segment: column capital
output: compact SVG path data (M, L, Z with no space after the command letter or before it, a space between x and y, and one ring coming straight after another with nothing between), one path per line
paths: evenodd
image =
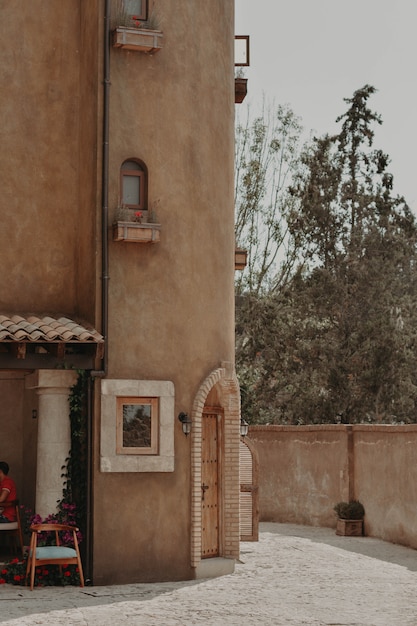
M67 390L77 382L78 375L76 370L38 370L26 377L25 385L26 389L55 388L57 394L59 389L65 389Z

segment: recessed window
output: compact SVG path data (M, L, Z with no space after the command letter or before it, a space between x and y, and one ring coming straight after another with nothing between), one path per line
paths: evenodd
M116 450L118 454L158 454L158 433L159 429L158 398L136 397L117 397L117 423Z
M148 20L148 0L122 0L123 9L125 13L131 16L135 16L137 20Z
M121 168L121 204L128 208L140 210L147 210L147 169L142 161L134 159L124 161Z
M235 36L235 66L249 66L249 36Z

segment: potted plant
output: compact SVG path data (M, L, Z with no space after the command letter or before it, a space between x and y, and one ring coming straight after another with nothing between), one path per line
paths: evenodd
M247 250L242 249L240 248L236 248L235 251L235 270L242 270L246 267L247 263Z
M162 48L162 42L163 34L160 29L159 20L153 11L145 21L138 16L130 14L126 8L123 0L119 0L119 2L116 19L116 27L113 31L112 35L113 39L113 47L153 54Z
M247 94L247 83L248 79L244 75L242 68L239 67L235 75L235 103L242 103Z
M336 534L346 536L363 536L363 523L365 511L363 506L358 500L352 500L348 502L341 501L333 507L337 517Z

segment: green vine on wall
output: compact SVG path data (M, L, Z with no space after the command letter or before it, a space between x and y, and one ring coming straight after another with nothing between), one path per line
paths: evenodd
M59 511L64 511L70 505L76 504L77 524L85 537L86 525L88 478L87 474L88 462L88 439L87 435L88 421L88 404L87 399L89 374L84 370L79 370L77 382L71 389L69 397L71 436L71 448L65 464L62 468L64 481L63 496L58 505Z

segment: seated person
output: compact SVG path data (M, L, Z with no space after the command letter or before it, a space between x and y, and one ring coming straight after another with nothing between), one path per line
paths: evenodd
M16 487L14 481L8 477L9 469L8 463L4 461L0 461L0 523L8 523L16 521L16 510L14 504L7 505L8 501L10 504L16 500Z

